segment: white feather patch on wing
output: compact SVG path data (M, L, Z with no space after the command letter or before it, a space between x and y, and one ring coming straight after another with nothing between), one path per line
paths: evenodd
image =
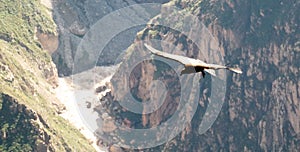
M214 76L216 76L215 70L211 69L204 69L204 71L205 71L211 75Z

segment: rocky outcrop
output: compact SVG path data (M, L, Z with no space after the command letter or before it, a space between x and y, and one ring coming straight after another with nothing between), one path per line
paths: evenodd
M53 88L57 87L58 85L58 75L57 71L56 66L53 62L49 62L51 63L43 64L39 65L40 70L42 71L44 76L48 82L49 83L53 86Z
M47 34L40 31L37 31L36 34L36 36L38 40L41 44L42 48L47 51L48 51L49 54L51 54L55 51L57 50L58 46L58 36L54 34Z
M14 76L12 72L7 65L5 65L1 63L0 62L1 75L2 75L4 80L9 82L13 82L14 80Z
M144 151L162 150L169 151L176 149L176 151L297 151L300 147L300 123L299 118L300 114L299 63L300 58L299 53L300 49L299 32L298 24L300 24L298 17L300 3L296 1L242 1L238 0L234 1L225 0L213 1L206 0L200 1L195 0L183 1L175 1L175 5L180 7L199 17L205 24L216 39L220 46L220 50L225 56L225 63L238 64L244 72L241 76L228 73L225 100L222 110L211 128L202 135L198 135L198 128L209 102L210 80L206 78L200 93L200 104L192 121L181 134L168 143ZM123 93L133 91L142 102L147 90L142 87L154 78L155 74L147 71L155 67L151 64L143 64L138 70L137 75L141 81L132 83L137 85L120 91L116 86L130 86L132 79L126 80L120 72L112 78L113 85L112 92L108 94L102 100L104 106L115 121L133 128L142 128L153 127L168 118L173 112L172 108L177 106L175 101L165 101L168 108L162 113L155 113L144 116L133 114L123 109L117 103ZM158 39L167 41L182 48L188 56L192 56L196 58L203 58L194 44L179 33L155 25L159 24L159 19L153 21L154 26L149 26L144 32L140 38L144 40ZM119 67L126 67L129 62L134 62L135 58L142 46L137 41L136 46L127 63L125 62ZM161 18L169 18L162 14ZM169 47L162 44L162 48Z

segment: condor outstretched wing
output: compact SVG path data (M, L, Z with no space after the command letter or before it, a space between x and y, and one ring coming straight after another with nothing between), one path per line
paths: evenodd
M226 69L235 73L242 74L242 72L240 68L236 67L231 67L225 66L214 64L207 64L207 68L210 69L218 70L219 69Z
M184 65L185 66L200 66L206 68L203 70L214 76L216 76L215 71L209 68L208 64L200 60L187 57L178 55L171 54L157 50L150 46L146 44L144 44L146 48L150 50L151 52L152 53L162 57L176 61Z
M187 57L178 55L171 54L164 52L158 50L146 44L144 44L146 48L150 50L151 52L152 53L159 56L173 60L178 62L184 65L185 66L200 66L207 67L207 64L204 62L200 60Z

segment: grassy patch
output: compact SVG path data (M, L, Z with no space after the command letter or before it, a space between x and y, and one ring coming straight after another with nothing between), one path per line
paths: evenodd
M48 63L50 60L50 56L46 52L41 49L41 45L35 38L35 34L37 30L39 30L45 33L49 33L56 34L56 27L53 21L49 15L47 15L46 8L39 3L39 1L33 0L34 1L26 0L2 0L0 3L0 38L6 40L12 44L20 46L26 48L30 56L36 60L41 59L45 59Z

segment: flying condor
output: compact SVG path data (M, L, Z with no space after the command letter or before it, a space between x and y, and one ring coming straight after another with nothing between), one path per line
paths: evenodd
M180 75L185 74L189 74L194 73L201 72L203 77L205 77L205 72L215 76L215 72L214 70L222 69L226 69L231 71L235 73L241 74L242 72L239 68L235 68L221 65L213 64L209 64L204 62L204 61L183 56L171 54L164 52L158 50L154 48L147 44L144 44L147 49L152 53L159 56L176 61L184 65L185 68L181 71Z

